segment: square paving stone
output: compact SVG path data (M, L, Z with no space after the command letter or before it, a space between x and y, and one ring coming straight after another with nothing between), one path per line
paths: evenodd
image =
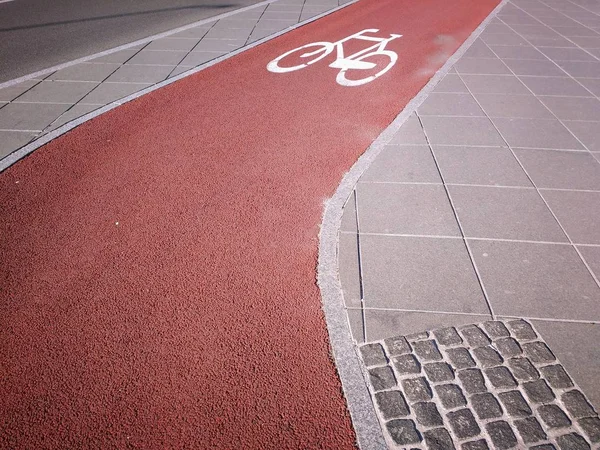
M577 246L578 250L582 254L584 259L592 272L596 277L596 278L600 279L600 247Z
M435 450L454 450L455 448L452 439L449 434L447 430L443 428L437 428L435 429L423 432L425 440L428 449Z
M600 227L598 227L598 217L600 217L600 193L596 192L554 191L544 190L541 193L573 242L577 244L600 244Z
M497 449L502 450L512 448L517 445L517 440L513 432L512 428L507 422L503 421L498 421L494 422L486 423L486 429L492 441Z
M449 327L445 328L439 329L432 331L439 345L446 346L450 346L460 344L463 342L457 331L455 327Z
M507 360L507 364L515 378L520 381L528 381L537 380L539 377L539 373L530 361L529 359L522 357L515 357Z
M360 351L363 359L364 364L368 367L371 366L378 366L387 364L388 360L381 345L382 344L375 343L371 344L367 344L360 347Z
M556 242L567 242L567 238L543 200L534 189L526 189L472 186L449 186L448 188L464 233L466 237L473 237L499 239L511 239Z
M395 336L384 340L385 345L387 349L388 354L391 356L405 355L406 354L411 353L412 349L410 345L404 336Z
M71 106L70 104L59 104L15 103L11 103L0 109L0 129L7 130L41 131L57 118Z
M441 385L438 385L434 387L437 396L441 401L444 408L449 409L453 409L461 406L465 406L467 402L463 393L460 387L454 384L445 384Z
M100 84L99 86L83 98L78 104L88 104L105 105L122 98L126 97L151 85L147 83L105 83Z
M468 349L460 347L458 348L446 349L446 354L452 365L456 369L461 369L475 367L476 364L468 350Z
M510 333L504 324L500 321L489 321L482 324L482 326L488 336L494 341L498 339L509 337Z
M523 343L522 347L524 352L524 355L530 359L534 364L542 364L553 363L556 358L548 347L545 343L540 341L535 341L537 342Z
M357 188L358 205L360 229L361 233L385 233L419 235L459 236L460 234L452 209L445 190L441 185L415 185L380 183L360 183Z
M508 59L515 59L538 60L547 60L546 56L534 47L532 46L522 45L524 46L491 46L491 48L496 55L503 60Z
M204 38L193 48L192 52L200 51L223 52L227 53L236 50L241 47L245 45L245 40L234 40L210 39Z
M509 149L500 147L466 147L444 146L434 146L433 149L445 182L451 184L464 184L532 187L529 179Z
M475 325L468 325L460 328L460 333L471 347L480 347L485 346L490 344L490 339L480 328Z
M503 389L512 388L518 386L516 381L508 369L503 366L498 367L494 367L483 370L486 375L492 386L498 389Z
M470 399L471 403L477 415L481 419L488 419L500 417L503 413L501 406L493 395L489 393L484 393L473 395Z
M423 104L418 109L419 115L424 116L485 116L484 112L470 93L442 93L432 92L427 98Z
M544 424L549 428L563 428L568 427L572 424L570 420L561 408L556 405L552 404L550 405L543 405L538 408L537 412L541 419Z
M493 59L497 58L493 51L478 37L473 43L466 51L462 57L463 58L489 58ZM485 31L490 31L490 27L494 24L489 24ZM502 25L496 25L499 26L504 26Z
M46 80L65 81L78 81L101 82L117 70L120 66L120 64L103 63L102 64L94 63L81 63L60 70L49 76Z
M426 116L422 118L425 130L431 143L435 145L495 146L505 146L505 142L498 133L488 118L480 117L450 117Z
M3 158L19 148L29 143L32 139L36 137L38 133L32 132L6 131L0 131L0 158Z
M444 423L442 418L439 413L435 403L431 402L420 402L412 405L412 408L416 416L418 424L428 427L438 426L442 426Z
M584 148L558 120L548 119L533 119L517 118L513 119L505 118L492 118L493 122L511 147L562 149L584 150Z
M512 46L525 45L529 45L526 40L514 33L510 34L482 34L481 38L487 45L492 46L499 45Z
M600 164L589 152L555 151L528 149L514 149L515 153L534 183L539 188L549 188L583 190L600 190Z
M486 439L482 439L480 440L467 442L462 444L460 448L462 449L460 450L490 450L490 448L487 444Z
M399 130L390 141L389 144L406 145L428 145L423 129L417 116L413 113L404 123Z
M180 51L187 52L191 50L198 43L199 39L195 38L164 37L155 40L149 43L142 51L147 50L175 51Z
M553 401L555 397L552 390L544 380L541 379L539 380L523 383L523 388L530 402L535 403L548 403Z
M518 339L522 341L527 340L533 340L538 338L536 333L531 324L526 321L521 319L511 320L507 322L509 328L512 335Z
M593 98L570 97L562 96L546 96L538 98L560 119L565 120L593 120L600 121L600 100Z
M478 369L464 369L457 372L458 377L462 383L463 387L468 394L482 393L487 391L484 378L480 370Z
M575 78L600 78L600 62L597 61L593 62L567 61L558 62L559 66L571 76Z
M435 87L434 92L447 93L467 93L469 92L467 88L461 79L461 77L456 74L448 73Z
M520 79L533 93L539 96L569 96L586 97L591 96L589 92L572 78L556 77L521 76Z
M504 74L508 75L511 74L510 69L499 59L490 59L468 58L461 58L454 66L456 70L461 76L466 74L483 75L499 75Z
M385 419L389 419L408 416L410 412L409 408L402 393L396 390L388 391L376 393L375 396L377 404Z
M361 307L361 292L358 253L357 235L353 233L341 233L339 236L338 260L339 264L339 276L342 286L345 305L349 307Z
M507 338L499 339L494 342L494 346L503 358L510 358L520 356L522 352L522 350L520 346L514 338Z
M423 341L417 341L412 343L413 351L421 361L438 361L442 359L442 356L434 340L425 340Z
M52 81L43 81L28 91L16 100L16 102L39 103L59 103L74 104L97 86L97 83L91 82L74 82Z
M532 94L523 83L515 76L511 74L503 75L477 75L465 74L461 76L469 90L475 94L481 93L494 94L528 95Z
M531 409L526 401L520 392L516 390L504 392L498 394L498 397L507 413L511 417L525 417L531 415L532 413Z
M539 49L543 53L549 58L554 61L595 61L595 59L585 51L579 48L563 48L543 47Z
M427 375L428 379L434 382L446 382L454 380L454 372L450 366L447 363L439 362L437 363L429 363L424 365L423 367Z
M596 417L589 418L584 418L578 421L579 424L589 439L592 443L596 443L600 442L600 419Z
M421 373L421 365L417 360L414 355L410 354L403 355L397 356L393 358L393 364L395 369L400 375L417 374Z
M576 433L570 433L565 435L560 436L556 439L559 446L561 450L589 450L590 446L582 436Z
M167 65L171 66L179 64L188 53L185 51L160 51L144 49L139 52L128 61L127 62L128 65Z
M386 427L394 442L399 445L405 445L416 444L421 441L420 435L415 426L414 422L412 420L398 419L387 422Z
M573 383L571 379L562 366L558 364L554 365L551 365L540 368L540 371L552 388L559 389L565 389L573 387Z
M424 377L405 379L401 381L402 387L405 394L410 403L421 402L426 402L431 400L433 395L429 384Z
M195 67L217 58L227 53L222 52L204 52L194 51L196 52L191 52L181 61L181 65L189 66L190 67Z
M530 118L549 119L554 118L551 112L537 98L532 95L482 94L475 94L476 99L481 105L483 109L489 117Z
M361 241L364 292L367 306L424 311L459 312L477 314L487 314L488 310L468 254L461 240L363 235ZM431 276L432 272L436 274L435 280Z
M358 344L365 342L364 330L363 315L362 310L358 309L345 309L348 316L348 320L352 337Z
M362 176L360 181L399 182L442 183L441 179L429 146L387 145L380 153Z
M599 122L579 121L564 121L563 123L588 150L593 151L600 151L600 129Z
M51 124L47 130L52 130L56 129L70 121L74 120L87 114L99 108L99 105L88 105L76 104L60 116L58 119L51 123Z
M469 240L472 252L490 300L496 314L517 317L540 317L588 320L599 320L600 316L597 305L600 300L600 290L575 251L571 246L561 245L507 242L477 241Z
M383 367L377 367L369 370L369 374L370 380L372 386L375 391L379 391L392 388L396 386L396 380L392 370L388 365Z
M547 439L547 435L546 434L537 420L533 417L529 417L527 418L518 420L514 422L515 425L521 437L525 443L529 444L541 441Z
M480 433L480 428L475 418L469 409L465 408L457 411L448 413L446 417L452 430L459 439L465 439L473 437Z
M572 390L565 393L561 396L561 401L570 415L576 418L590 417L597 416L597 415L593 408L586 399L584 395L578 390Z
M114 72L106 81L111 82L151 83L156 83L165 80L176 65L169 66L165 65L157 66L148 66L124 65Z
M566 76L562 70L552 62L547 60L546 61L540 60L504 60L503 62L518 76L522 75L547 76Z
M26 80L16 84L0 89L0 102L10 102L24 93L40 82L39 80Z
M600 96L600 78L579 78L578 76L577 81L580 83L587 89L592 93L597 96Z

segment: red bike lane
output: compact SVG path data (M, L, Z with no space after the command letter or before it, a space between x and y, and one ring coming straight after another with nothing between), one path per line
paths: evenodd
M332 359L315 278L319 227L324 201L333 194L343 174L496 5L498 0L365 0L101 115L44 146L0 175L0 274L0 448L354 448L355 437ZM378 36L404 35L388 43L387 49L398 54L398 61L388 72L366 85L350 87L335 83L339 69L330 68L335 52L305 69L286 73L270 73L266 64L288 51L311 42L334 42L367 28L379 29Z

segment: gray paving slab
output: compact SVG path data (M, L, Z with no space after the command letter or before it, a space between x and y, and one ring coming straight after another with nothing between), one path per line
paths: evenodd
M111 63L82 63L58 71L48 77L49 80L62 81L77 81L102 82L119 68L121 64Z
M384 148L378 157L371 165L362 177L362 181L394 182L411 183L442 183L439 172L430 150L429 146L389 145Z
M142 89L151 85L150 83L126 83L104 82L91 92L78 103L83 104L92 104L103 105L108 104L114 101L127 96Z
M358 227L356 214L355 201L355 194L354 191L344 206L342 218L341 222L340 231L345 232L343 231L349 232L358 233Z
M151 84L159 82L165 79L173 69L175 65L170 66L166 65L159 65L152 66L148 65L144 66L130 65L124 65L117 69L110 77L106 78L106 82L117 82L140 83Z
M350 328L352 334L352 338L359 344L365 342L364 330L363 319L363 314L362 310L358 309L350 309L346 310L348 317Z
M435 87L434 92L447 93L467 93L469 92L467 88L462 80L457 74L453 74L449 73Z
M144 50L181 51L190 51L199 42L199 38L165 37L163 38L157 39L151 42L146 46L145 45Z
M193 49L194 52L199 51L204 52L208 51L215 52L223 52L225 53L233 51L245 45L246 39L237 40L233 40L211 39L205 38L196 45Z
M600 247L594 246L577 246L578 250L583 257L586 263L590 269L593 274L600 280Z
M138 52L137 54L127 61L126 65L166 65L171 66L179 64L185 57L188 53L187 51L165 51L144 49Z
M5 102L9 102L13 100L21 95L26 92L34 86L41 82L40 80L27 80L23 82L12 86L11 86L0 89L0 101Z
M11 153L14 149L19 147L25 145L33 139L38 135L38 133L32 132L8 131L4 131L0 130L0 158L4 157Z
M600 101L596 98L587 98L559 96L553 96L549 97L540 97L540 99L553 113L556 117L562 120L590 120L600 122Z
M500 135L488 117L451 117L425 116L421 118L427 136L432 145L459 145L482 146L506 146L505 142Z
M361 287L359 267L358 246L358 233L341 233L339 237L340 280L345 287L344 292L344 302L347 307L361 307Z
M224 52L193 51L187 54L180 63L180 65L190 67L194 67L219 57L225 54Z
M600 78L600 61L591 62L571 61L562 61L556 63L569 75L576 78L578 77L585 78Z
M99 84L95 82L59 81L43 81L13 101L20 103L59 103L74 104L95 88Z
M491 49L496 56L503 60L517 59L532 60L547 60L546 56L538 50L532 46L527 45L515 46L499 46L490 45Z
M493 118L492 121L508 144L513 147L541 148L560 149L585 149L582 145L558 120L550 119L505 118Z
M90 63L102 64L106 63L123 64L131 58L140 51L139 49L130 48L122 50L116 51L103 56L97 57L90 61Z
M600 192L569 191L549 190L542 190L541 193L573 242L577 244L595 244L600 245L600 227L598 227L598 219L600 216Z
M507 75L511 74L510 69L499 59L490 59L466 58L458 61L455 66L456 71L460 74L499 75L503 74Z
M555 117L541 101L532 95L518 95L500 94L478 93L475 97L487 115L492 118L500 117L519 118L551 119Z
M576 80L592 93L594 95L598 97L600 96L600 78L592 78L576 77Z
M102 106L101 105L85 104L77 104L74 105L50 124L46 131L53 130L61 126L70 121L78 118Z
M72 105L66 104L52 104L48 103L44 104L34 103L11 103L0 109L0 130L42 131L48 125L69 108Z
M528 95L531 93L523 83L515 76L511 74L503 75L478 75L462 74L461 78L470 91L474 94L482 93L489 94L501 94L524 95Z
M565 125L578 140L590 151L600 151L600 127L598 126L598 122L586 121L562 121Z
M422 116L485 116L483 111L471 94L467 93L443 93L433 92L418 109L418 114Z
M427 145L427 141L423 129L417 116L413 114L409 117L401 128L390 141L390 144L407 145Z
M522 76L518 78L537 96L555 96L578 97L591 97L592 95L588 90L575 80L571 78L557 77L548 77Z

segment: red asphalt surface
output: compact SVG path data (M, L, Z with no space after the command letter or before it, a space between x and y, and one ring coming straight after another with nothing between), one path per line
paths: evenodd
M332 359L315 276L319 229L324 201L333 194L343 174L497 4L497 0L362 0L356 4L122 106L84 124L43 147L0 175L1 296L0 301L0 448L144 448L277 448L354 448L355 437ZM336 41L366 28L380 28L379 36L404 35L387 46L400 55L397 64L384 76L361 87L344 87L334 83L337 70L327 67L333 56L300 71L277 75L266 70L267 63L287 51L313 41Z

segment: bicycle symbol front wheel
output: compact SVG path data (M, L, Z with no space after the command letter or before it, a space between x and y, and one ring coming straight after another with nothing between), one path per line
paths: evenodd
M362 61L375 56L384 56L390 59L389 61L382 70L379 71L375 74L365 78L354 80L356 79L349 79L346 75L348 71L358 70L362 70L364 69L345 68L340 71L336 77L336 82L343 86L359 86L370 82L381 76L391 69L397 60L398 56L395 52L387 50L380 51L369 53L355 59L354 61ZM377 65L380 65L379 61Z
M335 47L333 43L329 42L314 42L292 50L285 53L272 61L267 65L267 69L271 72L278 73L284 73L302 69L319 61L325 57L333 51ZM287 59L289 63L297 62L301 62L303 63L285 67L285 60L283 65L279 63L286 59ZM302 54L297 54L298 52L302 52Z

